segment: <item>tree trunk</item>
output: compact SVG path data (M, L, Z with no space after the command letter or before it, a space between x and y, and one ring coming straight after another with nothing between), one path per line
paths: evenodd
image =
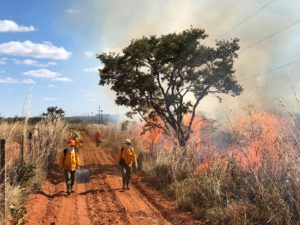
M187 141L184 136L183 137L179 131L177 135L178 142L180 147L185 148L186 147L186 143Z

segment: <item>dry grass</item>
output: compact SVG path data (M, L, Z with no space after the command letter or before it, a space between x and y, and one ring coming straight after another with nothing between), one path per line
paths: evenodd
M296 224L300 219L300 180L299 147L298 136L299 130L295 119L283 118L262 113L258 113L252 111L246 119L234 127L231 134L234 138L230 139L229 148L226 152L221 153L212 149L213 144L206 141L199 145L201 149L196 149L190 144L185 152L173 145L173 150L165 151L160 142L153 146L151 151L145 147L146 140L134 131L134 126L122 133L120 127L106 127L106 145L112 144L112 148L117 148L122 144L118 141L128 137L134 140L133 146L140 151L140 161L142 161L142 173L149 182L161 190L175 198L179 209L192 211L197 217L209 219L213 223L238 224ZM207 149L211 149L210 154L204 154L203 149L207 153Z
M16 223L21 222L22 215L25 213L23 205L27 195L35 188L40 187L49 169L51 169L56 162L57 153L60 151L64 144L64 137L67 138L67 123L63 120L50 121L44 120L32 126L25 121L21 122L10 122L0 121L0 138L4 138L6 141L7 156L6 161L7 178L6 183L6 212L7 218L13 218ZM21 139L23 139L24 156L22 161L20 157L20 152L22 144ZM27 138L30 131L33 135L31 141Z
M202 218L207 218L215 222L223 222L229 224L296 224L300 217L300 199L299 178L300 174L299 159L299 148L291 132L293 125L285 119L281 121L285 124L278 123L274 124L273 121L278 121L272 117L267 120L264 115L257 116L252 114L248 119L249 127L245 125L239 127L235 134L240 134L237 138L237 142L231 144L231 150L221 157L217 157L209 160L209 166L196 174L192 174L186 179L181 182L172 183L178 206L181 208L191 210L198 216ZM278 125L284 125L282 131Z

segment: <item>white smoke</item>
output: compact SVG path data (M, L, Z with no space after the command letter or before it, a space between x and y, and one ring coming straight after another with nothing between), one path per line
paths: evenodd
M269 35L300 19L300 0L283 1L279 0L244 0L225 0L221 1L215 0L167 0L141 1L137 0L125 1L120 0L108 1L89 0L82 4L82 0L77 0L69 7L82 13L65 15L65 28L77 34L76 38L89 44L86 49L92 49L101 53L106 49L121 49L127 46L132 39L154 34L159 35L174 32L179 32L192 26L202 28L210 35L206 43L212 46L218 39L228 39L236 37L240 39L241 53L235 64L237 78L244 87L243 95L234 98L225 96L222 105L213 97L206 97L201 104L199 110L212 117L217 118L224 118L224 109L235 112L245 105L254 104L262 108L272 110L277 107L274 98L282 98L294 111L292 92L287 76L299 95L300 79L298 73L300 63L289 66L273 71L271 70L299 58L300 43L298 40L300 24L295 25L267 39ZM260 43L242 52L242 50L261 40ZM268 69L272 72L265 73Z

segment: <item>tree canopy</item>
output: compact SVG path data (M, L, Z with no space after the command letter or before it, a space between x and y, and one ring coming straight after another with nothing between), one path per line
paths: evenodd
M62 108L58 108L57 106L53 107L49 107L48 106L47 111L46 113L42 113L42 117L52 121L57 119L61 119L64 118L65 114L64 110Z
M238 57L236 52L239 48L238 39L234 39L229 41L217 41L214 47L205 46L203 42L208 36L203 29L191 28L178 33L173 33L156 37L157 36L144 37L134 40L120 53L108 52L96 56L104 65L103 69L99 69L100 77L100 86L109 85L112 90L116 92L116 104L125 106L131 109L126 115L131 116L138 113L146 122L145 130L157 127L162 129L168 134L175 134L180 145L184 147L191 134L191 129L195 116L197 107L202 99L209 94L229 94L233 96L239 95L242 91L242 87L236 80L233 67L234 59ZM192 114L188 125L183 125L183 117L188 114ZM191 98L191 93L194 98Z

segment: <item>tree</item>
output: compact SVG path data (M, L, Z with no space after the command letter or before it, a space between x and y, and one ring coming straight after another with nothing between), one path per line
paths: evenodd
M234 75L234 71L233 67L234 59L238 56L236 52L239 48L238 39L234 39L230 41L217 41L215 47L209 47L202 44L203 40L208 36L203 29L191 28L178 34L174 33L157 37L156 36L144 37L140 39L132 40L129 46L123 49L122 54L112 53L103 53L96 56L104 65L103 69L99 69L100 77L99 85L109 85L116 93L116 104L130 107L131 111L127 113L128 117L138 113L146 122L144 129L161 128L168 134L175 133L179 144L184 147L191 134L192 124L194 120L197 107L202 99L209 94L230 94L233 96L239 95L242 91L242 87L238 83ZM183 123L183 116L191 113L191 119L186 127ZM189 98L192 93L195 99Z
M48 119L52 121L60 118L64 118L65 113L63 109L62 108L58 108L57 106L53 107L49 107L47 108L47 112L42 114L42 117Z

